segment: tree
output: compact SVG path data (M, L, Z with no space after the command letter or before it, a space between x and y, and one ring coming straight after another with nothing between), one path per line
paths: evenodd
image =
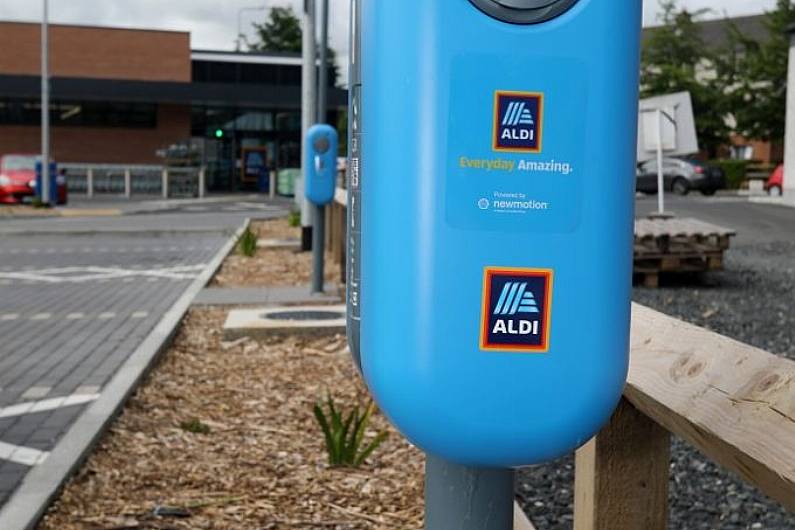
M731 63L727 69L733 72L734 84L731 91L732 99L732 112L737 123L737 132L749 138L771 141L781 141L785 133L786 100L788 56L790 44L787 31L795 22L795 2L791 0L778 0L774 10L766 14L765 24L768 34L766 39L761 42L742 35L736 26L731 26L729 44L730 49L726 51Z
M716 156L719 147L727 143L731 132L726 119L729 108L729 99L726 95L725 78L715 74L718 58L708 47L702 37L697 20L709 10L689 11L678 7L677 0L660 0L662 12L660 17L663 25L652 30L643 47L641 66L641 94L646 97L688 90L691 95L700 145L712 157Z
M247 41L247 45L250 51L261 52L283 52L302 53L302 30L300 21L292 7L287 7L272 7L265 22L253 24L256 36L256 41L252 42ZM328 48L329 78L330 85L335 86L339 77L339 69L337 65L335 50Z
M302 31L300 21L291 7L272 7L265 22L253 24L257 37L257 41L253 43L248 43L249 49L253 51L272 52L302 52Z

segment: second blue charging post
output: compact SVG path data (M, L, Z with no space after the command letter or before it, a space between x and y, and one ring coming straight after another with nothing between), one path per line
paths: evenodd
M314 205L313 248L313 266L312 293L322 293L324 288L325 207L333 200L336 186L338 141L338 134L334 128L325 124L319 124L311 127L307 132L305 140L305 166L306 170L305 189L305 196L310 203Z

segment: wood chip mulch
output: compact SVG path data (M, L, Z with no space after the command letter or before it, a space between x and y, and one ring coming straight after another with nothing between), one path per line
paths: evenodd
M250 530L325 529L339 530L378 529L412 530L422 528L422 454L392 429L381 415L375 416L368 439L381 429L390 429L389 439L358 469L332 469L327 466L322 436L312 414L312 405L329 391L345 408L367 403L367 394L345 348L345 337L306 338L290 337L259 343L244 338L227 344L220 337L225 312L218 309L196 309L186 318L174 343L100 443L40 524L39 530L180 530L187 529ZM200 425L205 433L185 428L185 424Z
M259 248L255 257L246 257L236 250L226 259L210 286L221 287L245 287L296 286L307 285L311 282L312 262L312 252L299 252L289 249L277 249ZM300 239L300 228L290 227L286 219L277 219L251 223L251 229L257 232L260 240L271 239ZM340 266L334 263L331 254L326 254L324 277L327 282L340 284Z

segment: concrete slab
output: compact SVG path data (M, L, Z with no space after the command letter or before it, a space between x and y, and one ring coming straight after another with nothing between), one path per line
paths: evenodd
M275 239L267 238L258 240L257 247L261 248L283 250L300 250L301 244L300 239Z
M212 287L203 289L194 301L194 305L263 305L267 306L274 305L314 305L337 304L342 301L342 295L339 287L334 284L326 284L324 294L311 294L309 286L286 286L255 288L251 287L235 288L226 288Z
M286 334L298 334L317 335L341 333L345 333L346 323L346 309L343 304L331 306L326 305L277 307L231 310L223 327L224 340L235 340L243 337L258 338L266 338Z

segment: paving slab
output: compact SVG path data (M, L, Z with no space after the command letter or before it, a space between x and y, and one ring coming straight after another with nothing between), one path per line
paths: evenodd
M230 311L223 327L223 336L225 340L236 340L244 337L257 338L268 338L275 335L288 334L293 335L297 334L318 335L339 333L344 335L346 327L346 305L334 305L295 306L279 307L267 307L248 309L236 309Z
M255 288L251 287L231 288L210 287L203 289L194 300L194 305L218 305L222 306L257 305L296 305L319 304L336 304L342 301L339 287L334 284L327 284L323 294L311 294L309 286L284 286Z

